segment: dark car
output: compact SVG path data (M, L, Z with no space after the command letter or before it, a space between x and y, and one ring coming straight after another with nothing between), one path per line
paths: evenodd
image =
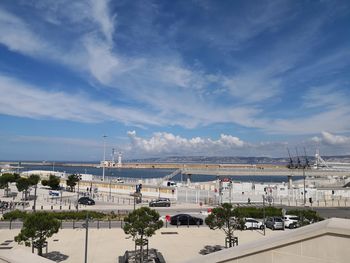
M171 203L169 199L167 198L159 198L159 199L151 201L149 204L150 207L170 207Z
M89 205L95 205L95 201L89 197L81 197L80 199L79 197L78 204Z
M192 215L184 214L179 214L171 217L170 224L173 225L202 225L203 223L203 219L191 216Z

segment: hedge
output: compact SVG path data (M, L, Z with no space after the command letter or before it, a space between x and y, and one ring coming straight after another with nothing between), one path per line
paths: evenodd
M53 217L59 220L84 220L86 217L87 212L88 213L89 217L94 219L107 220L109 219L114 220L120 220L124 218L125 214L122 215L116 214L113 212L109 213L105 213L93 211L61 211L57 212L51 211L47 213L54 215L53 216ZM18 210L14 210L3 215L3 220L13 220L20 219L22 220L26 217L27 213L32 213L30 212L22 211Z

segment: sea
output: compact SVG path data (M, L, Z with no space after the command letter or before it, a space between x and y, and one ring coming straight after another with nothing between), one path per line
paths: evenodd
M105 167L105 176L110 177L132 178L135 179L161 178L172 173L176 169L140 169L124 168L120 169L116 168L109 168ZM91 174L97 176L102 176L102 168L79 166L39 165L20 165L24 168L20 171L40 170L44 170L60 172L64 172L68 174L84 174L82 173ZM258 176L254 175L250 176L235 176L226 176L226 178L230 178L232 181L241 182L253 182L276 183L287 182L287 176ZM198 175L194 174L190 177L192 182L203 182L212 181L216 180L216 175ZM187 180L187 176L185 175L178 174L171 180L178 182L183 182ZM297 180L302 179L302 177L293 177L293 180Z

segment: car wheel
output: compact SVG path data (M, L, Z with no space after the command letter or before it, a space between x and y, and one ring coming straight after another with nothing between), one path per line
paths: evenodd
M260 229L263 230L264 228L263 224L262 226L261 224Z
M275 230L275 226L271 226L273 227L270 229Z
M243 227L243 230L247 230L247 226L245 224Z

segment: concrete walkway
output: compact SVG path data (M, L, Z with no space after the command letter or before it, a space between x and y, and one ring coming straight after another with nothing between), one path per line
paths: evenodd
M185 227L180 228L160 229L154 236L150 238L150 248L157 248L163 255L167 262L171 263L182 262L199 255L199 251L207 245L224 245L225 236L222 230L211 230L206 227L193 227L189 228ZM123 255L126 250L133 250L134 246L132 239L125 235L122 229L93 229L89 231L89 239L88 262L109 263L116 262L118 256ZM48 251L67 259L61 262L84 262L85 229L68 230L64 229L49 239ZM236 231L240 245L254 240L263 239L264 237L261 231L249 230L247 231ZM13 240L14 236L18 234L19 230L0 230L0 242L7 240ZM17 248L24 249L30 252L31 248L11 242L12 250L14 254ZM266 236L272 236L282 231L274 231L266 230ZM284 230L288 232L294 230Z

